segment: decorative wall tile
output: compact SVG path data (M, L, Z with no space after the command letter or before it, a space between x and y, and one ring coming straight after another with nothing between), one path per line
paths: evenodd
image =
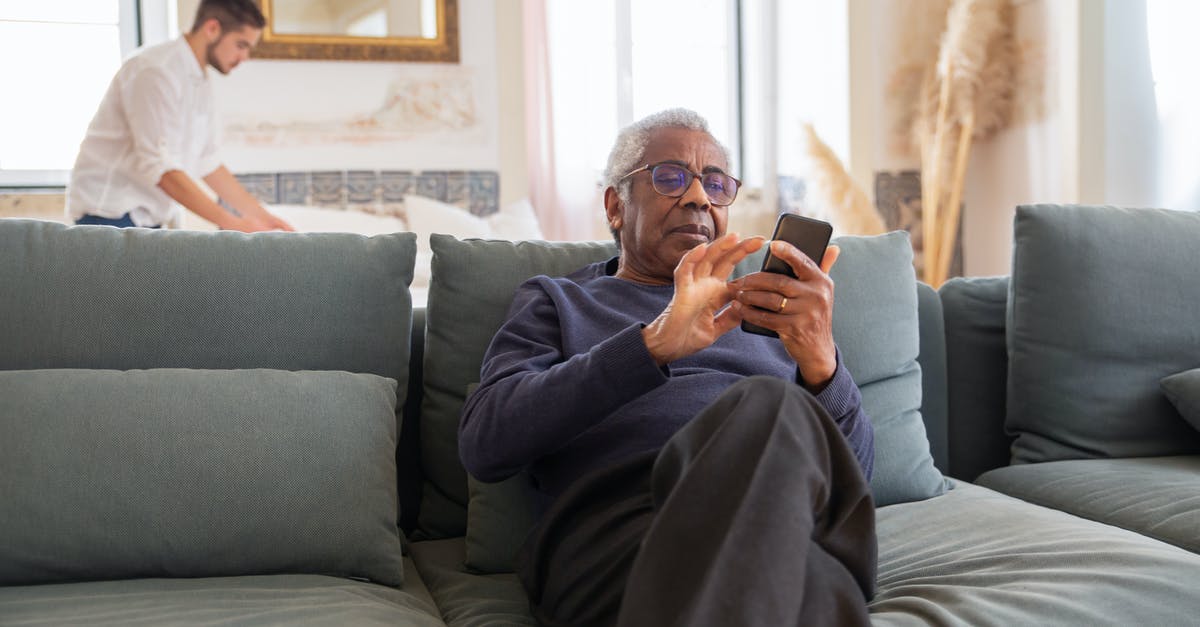
M262 203L274 204L279 202L278 197L277 175L273 173L254 173L238 175L236 177L245 188Z
M279 202L283 204L296 205L305 205L310 204L310 196L311 178L309 172L283 172L278 174L279 182Z
M311 200L312 204L319 206L342 208L346 208L346 190L345 173L340 171L332 172L312 172Z
M380 196L379 176L378 172L370 171L348 171L346 174L347 208L361 211L378 212Z
M499 174L494 172L468 172L469 191L469 209L471 213L481 216L488 215L499 211Z
M353 170L345 171L259 173L238 174L238 178L248 190L266 204L294 204L369 211L405 217L403 201L405 195L416 194L461 207L478 216L485 216L499 211L499 174L494 171L388 171Z
M415 193L415 177L412 171L384 171L379 174L383 203L402 203L405 194Z
M425 171L417 174L416 179L416 185L415 194L444 201L446 200L447 177L447 173L443 171Z

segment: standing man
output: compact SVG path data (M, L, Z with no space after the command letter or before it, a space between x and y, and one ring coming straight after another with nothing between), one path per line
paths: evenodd
M191 31L178 39L141 49L119 68L81 144L68 187L66 213L75 223L159 228L177 218L172 199L222 229L245 231L293 230L290 225L265 210L221 162L217 154L219 130L208 67L227 74L250 55L266 23L254 0L201 0ZM195 179L200 178L237 213L227 211L203 191Z

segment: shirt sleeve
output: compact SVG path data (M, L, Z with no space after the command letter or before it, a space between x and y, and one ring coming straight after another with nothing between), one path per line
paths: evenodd
M219 157L221 120L211 90L207 95L207 104L210 115L210 121L206 143L197 162L197 171L202 179L217 170L222 164Z
M533 281L518 290L508 318L485 353L480 384L464 405L459 431L459 454L468 472L480 481L495 482L513 475L532 462L556 450L601 421L620 406L667 382L668 373L656 365L642 339L641 325L632 325L582 353L568 356L563 353L558 309L549 295Z
M833 378L815 397L835 421L856 455L866 479L870 479L873 471L874 451L874 437L872 424L862 407L861 392L849 372L845 367L839 350L837 354L837 366ZM796 379L799 383L799 371Z
M135 177L150 188L156 187L164 174L172 170L184 170L182 143L184 128L182 86L179 80L160 67L145 67L123 85L122 91L126 120L133 143L133 156L132 171Z

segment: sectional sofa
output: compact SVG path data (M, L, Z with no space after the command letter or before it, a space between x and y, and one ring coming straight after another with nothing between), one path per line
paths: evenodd
M560 273L615 254L611 242L506 242L431 236L432 278L426 308L413 308L408 290L417 246L413 235L199 233L67 226L30 220L0 220L0 624L147 624L532 625L511 561L531 522L521 479L485 485L467 477L455 452L458 412L517 283L538 273ZM1200 239L1200 214L1104 207L1030 206L1017 210L1012 276L953 280L936 292L914 279L907 234L840 238L834 332L877 431L874 494L878 508L879 580L870 615L877 625L1195 624L1200 601L1200 280L1191 250Z

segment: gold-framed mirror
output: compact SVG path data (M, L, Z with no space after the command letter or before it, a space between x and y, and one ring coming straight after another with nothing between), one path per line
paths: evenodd
M458 63L459 59L457 0L256 0L268 22L252 55L257 58L430 62Z

